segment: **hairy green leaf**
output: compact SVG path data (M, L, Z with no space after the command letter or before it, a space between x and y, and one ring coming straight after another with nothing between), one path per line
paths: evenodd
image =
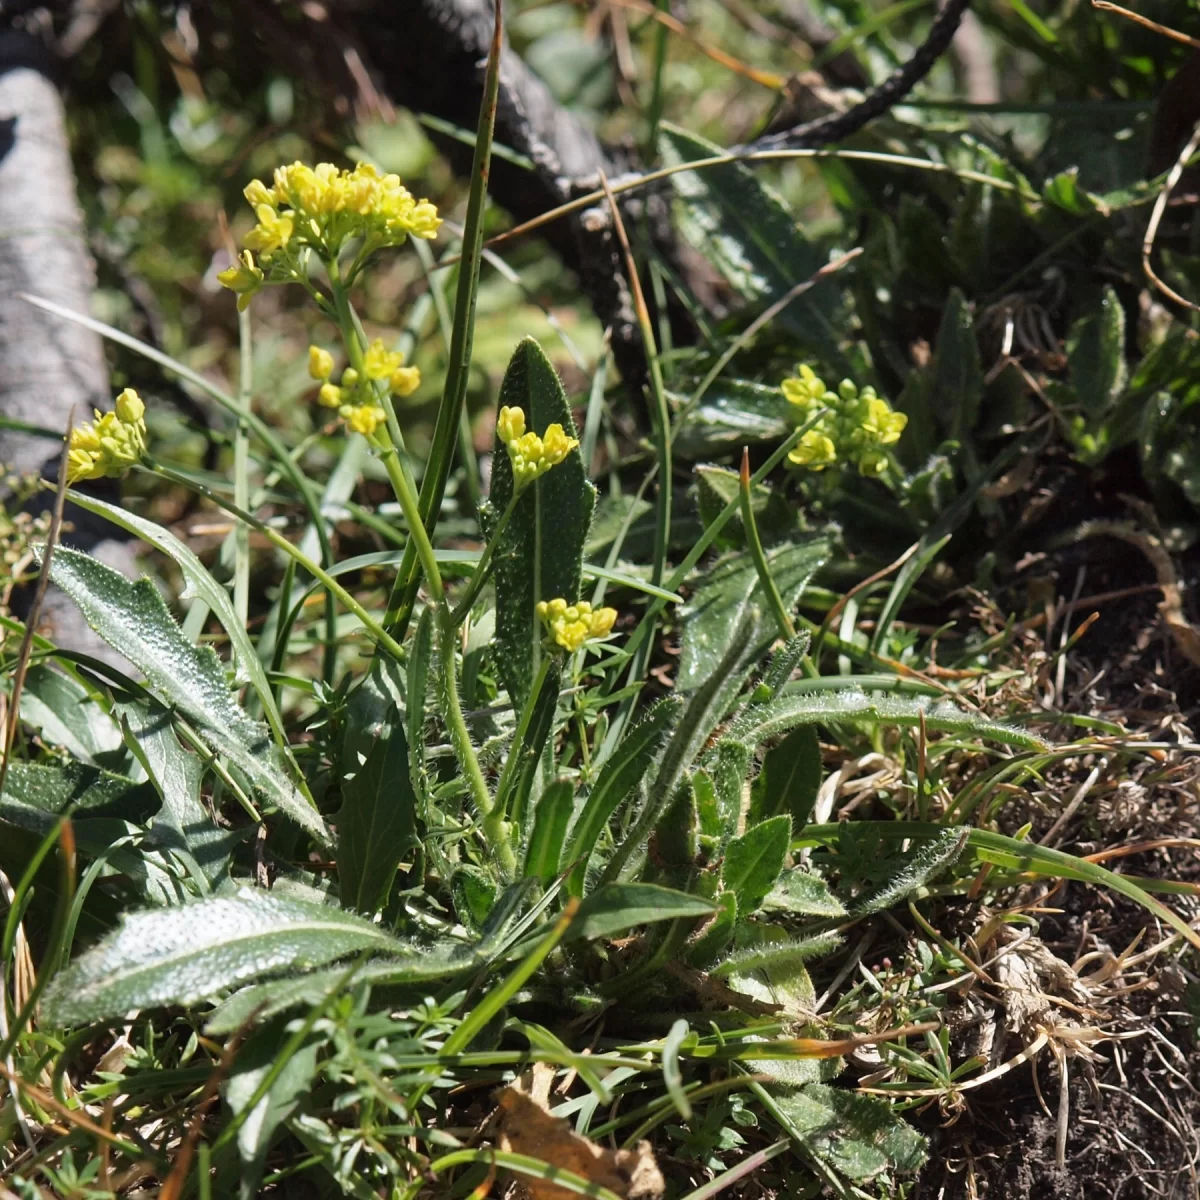
M744 444L779 443L794 427L797 408L789 402L778 387L734 379L718 378L706 391L699 404L689 411L679 426L674 445L676 452L687 459L725 454L740 449ZM688 400L686 396L673 397L680 407Z
M415 803L404 724L404 712L394 703L389 703L379 719L355 731L359 736L347 739L345 766L354 772L342 783L342 805L337 814L339 890L343 904L368 915L385 905L401 858L412 845L415 827ZM388 674L396 669L390 659L377 658L371 674ZM366 746L361 745L364 734L368 740Z
M162 799L162 807L151 825L152 836L174 852L188 857L212 887L227 877L232 849L243 835L219 827L201 801L200 788L204 773L204 763L197 755L184 749L175 734L170 713L160 705L150 702L118 705L130 745Z
M721 874L722 887L736 894L739 914L747 916L755 913L774 884L782 869L790 847L791 831L790 819L784 814L770 819L750 828L743 836L732 839L726 848Z
M93 766L72 762L61 766L34 764L14 761L7 772L3 795L0 799L0 821L42 836L51 830L60 816L69 809L79 818L109 818L144 825L159 807L159 799L152 785L109 773Z
M712 262L738 291L750 299L772 301L815 274L827 261L818 246L807 239L781 199L745 164L729 163L694 172L683 171L669 177L679 201L679 226L684 236ZM787 306L777 319L830 362L841 363L840 338L829 313L833 305L830 285L825 282ZM726 153L718 146L672 125L661 125L660 149L665 163L674 164L709 159Z
M1066 344L1071 384L1084 410L1094 418L1100 418L1109 412L1123 391L1127 376L1125 352L1125 312L1113 288L1106 285L1097 307L1072 325Z
M955 862L968 842L970 831L962 828L948 828L938 837L921 846L905 863L902 869L881 887L855 904L854 909L859 916L881 911L904 899Z
M95 559L64 547L55 554L51 568L52 581L73 599L92 628L145 675L148 687L160 702L181 714L204 742L236 768L263 799L317 838L329 842L329 831L316 810L289 779L287 769L265 725L251 719L236 700L219 659L211 648L191 645L171 617L162 598L148 578L133 583Z
M764 758L762 768L751 789L750 820L755 822L781 814L790 815L794 828L800 828L809 820L823 777L823 771L820 746L815 728L810 725L795 728L777 745L768 750Z
M670 699L657 703L640 722L630 728L601 771L573 826L566 856L567 863L576 862L565 885L569 894L582 896L588 861L599 837L617 808L641 782L679 715L682 706L678 700Z
M1043 749L1044 743L1026 730L960 709L949 702L934 702L928 698L887 695L871 695L858 691L783 694L778 700L766 704L749 706L732 725L730 734L755 744L802 725L831 724L848 721L909 726L919 726L923 715L927 729L987 740L1026 749Z
M45 742L61 746L81 761L99 765L121 747L120 730L102 706L90 697L87 688L77 680L44 664L35 663L28 669L20 702L21 720L37 729Z
M561 597L572 603L580 598L583 551L595 503L595 490L587 478L578 447L560 463L525 489L495 551L495 583L497 603L496 659L503 681L519 711L525 701L542 653L542 632L534 608L539 601ZM550 423L559 423L570 437L575 433L570 407L555 370L536 341L526 337L514 351L501 386L500 404L524 409L527 430L543 435ZM490 506L485 512L485 532L493 528L513 496L514 480L505 446L496 440Z
M573 810L574 796L574 783L568 779L560 779L550 784L538 799L533 825L526 852L524 876L535 879L544 886L558 875L562 849Z
M700 897L652 884L639 883L619 884L606 884L590 894L581 904L565 936L564 941L589 940L614 936L639 926L662 921L710 915L716 907L713 903Z
M752 630L747 654L754 659L760 656L779 633L750 554L743 551L720 558L705 575L701 576L686 607L682 611L683 625L680 662L676 686L682 692L695 690L712 676L736 629L748 623ZM825 561L829 544L822 538L811 538L778 546L767 552L767 563L787 609L792 608L815 573Z
M911 1172L919 1168L926 1157L924 1138L895 1115L890 1103L816 1082L775 1097L775 1103L794 1131L817 1158L856 1182L866 1182L888 1170Z
M382 928L333 906L316 905L244 887L232 895L211 897L182 907L138 911L125 917L119 928L73 962L53 980L42 1001L43 1023L58 1028L118 1018L135 1010L196 1003L222 991L269 975L314 968L362 951L396 955L408 949Z
M930 401L944 428L952 437L963 438L976 426L983 392L983 372L970 309L964 294L958 288L952 288L944 309L938 335L931 382Z
M288 1058L262 1097L248 1114L245 1110L274 1066L286 1033L280 1026L260 1029L240 1045L223 1090L225 1101L234 1117L243 1117L235 1139L241 1166L238 1179L238 1200L252 1200L260 1194L259 1186L269 1149L279 1129L306 1096L316 1074L319 1040L310 1040Z
M757 970L772 970L789 967L794 962L804 962L827 955L843 941L841 934L831 931L803 938L767 941L736 950L711 969L711 973L719 976L746 973Z
M846 915L846 908L832 893L822 877L797 866L783 872L763 901L762 908L766 911L786 912L805 917L836 918Z
M283 734L283 726L265 670L244 625L238 618L228 592L216 581L189 547L160 525L127 510L72 490L67 495L73 503L103 517L171 557L181 569L187 586L183 598L195 595L204 602L215 615L230 639L238 671L253 687L284 754L291 758Z

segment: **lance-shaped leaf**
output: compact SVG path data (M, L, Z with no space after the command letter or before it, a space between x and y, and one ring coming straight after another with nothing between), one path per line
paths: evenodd
M235 1139L241 1164L238 1182L238 1200L252 1200L260 1194L259 1185L271 1144L282 1125L307 1095L317 1070L319 1041L313 1038L297 1049L281 1066L278 1062L280 1044L287 1032L279 1026L259 1030L240 1046L223 1090L225 1100L233 1116L243 1118ZM245 1111L269 1076L273 1076L265 1092L249 1112Z
M762 654L779 632L750 554L739 552L720 558L698 583L684 611L680 664L676 686L681 693L697 689L713 674L737 631L748 622L752 624L748 654L756 658ZM791 609L828 554L828 544L824 539L816 538L779 546L766 553L767 563L785 605Z
M1024 729L961 709L949 702L933 702L929 698L874 694L852 691L786 694L769 703L748 706L731 725L729 735L756 745L771 737L803 725L828 725L846 721L917 727L923 721L928 729L996 742L1026 749L1043 749L1045 743Z
M186 583L184 598L193 595L202 600L217 617L230 639L237 667L255 690L284 754L291 758L283 738L283 726L266 673L243 622L239 619L226 589L216 581L189 547L160 525L121 508L72 490L67 495L72 502L110 521L171 557L181 569Z
M886 1170L913 1171L919 1168L926 1157L924 1137L904 1123L885 1101L811 1081L803 1087L781 1095L775 1102L787 1132L823 1163L857 1182L866 1182Z
M793 287L813 276L827 261L818 246L807 239L780 197L766 186L748 165L733 162L671 175L671 182L679 200L679 226L685 237L711 261L741 294L752 300L775 301ZM790 304L779 314L778 321L800 336L826 360L836 364L843 361L836 326L831 314L836 296L827 280ZM660 148L668 165L724 156L721 147L676 127L663 124Z
M790 846L791 826L789 817L781 814L749 829L744 835L729 841L720 875L723 888L734 893L737 898L739 913L749 916L756 911L774 885L783 867Z
M1116 402L1124 388L1127 377L1125 350L1125 316L1123 308L1113 288L1104 287L1099 303L1094 310L1073 324L1067 339L1067 351L1071 383L1082 406L1091 417L1103 417Z
M573 809L574 785L570 779L561 779L549 784L537 802L532 831L527 845L524 877L536 879L545 887L558 873L562 848Z
M196 1003L227 989L282 972L309 970L362 951L397 955L410 949L377 925L332 906L313 904L245 887L232 896L211 897L186 906L138 911L126 917L118 928L56 976L42 1000L43 1024L64 1027L117 1018L136 1010Z
M681 704L674 698L657 703L642 720L630 728L600 773L574 824L566 857L568 863L576 863L566 884L569 894L580 896L583 892L588 861L602 832L618 806L642 781L679 715Z
M801 828L809 820L823 777L821 751L815 728L809 724L795 729L765 754L761 771L754 782L751 792L750 819L755 822L781 814L791 815L794 828Z
M580 598L583 551L595 503L595 490L587 478L578 448L523 491L495 552L495 581L497 604L495 655L505 685L518 711L524 703L544 649L535 607L539 601L562 597L571 603ZM560 424L569 437L576 434L567 398L555 370L536 341L527 337L516 347L501 386L500 404L524 409L527 430L541 435L552 422ZM485 512L485 528L493 528L513 496L514 478L505 445L496 440L490 508Z
M28 669L21 697L21 720L39 730L44 741L62 746L81 761L102 765L121 747L120 730L101 705L92 701L85 686L74 678L43 664L35 664Z
M250 718L237 702L219 659L211 648L192 646L172 618L161 596L147 578L133 583L107 566L77 551L60 547L51 565L52 581L76 602L91 628L146 676L148 688L162 704L178 712L212 750L236 768L261 798L315 836L327 842L330 836L323 820L291 780L266 725Z
M392 704L369 728L371 739L367 746L356 750L348 743L347 752L361 756L361 762L347 761L346 767L354 772L342 785L343 803L337 814L339 887L342 903L363 913L374 913L385 904L401 858L412 843L415 824L415 801L402 711ZM380 658L373 673L394 671L391 661Z
M691 409L681 422L674 449L683 457L692 458L730 453L747 444L778 443L795 427L798 409L786 399L779 387L737 379L719 378L709 387L698 405ZM680 407L687 402L687 395L671 396Z
M162 799L162 807L151 827L154 840L179 854L188 856L211 885L215 886L227 875L232 849L243 835L239 832L220 829L201 801L199 794L205 765L199 756L184 749L174 731L170 713L160 705L149 702L117 705L130 745Z
M933 407L950 436L961 438L972 430L977 422L984 388L984 376L970 308L962 292L956 288L952 288L943 313L937 341L930 396Z

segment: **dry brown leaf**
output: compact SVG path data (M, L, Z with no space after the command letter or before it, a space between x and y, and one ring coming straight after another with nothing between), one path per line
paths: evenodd
M665 1183L648 1141L643 1141L633 1150L611 1150L573 1130L568 1121L552 1116L549 1110L549 1093L556 1071L552 1065L540 1063L498 1094L497 1142L502 1151L535 1157L553 1166L570 1171L629 1200L653 1200L665 1191ZM576 1194L549 1181L523 1176L520 1180L521 1193L530 1200L571 1200Z

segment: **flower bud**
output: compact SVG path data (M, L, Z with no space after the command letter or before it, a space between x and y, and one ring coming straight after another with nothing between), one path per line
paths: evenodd
M314 345L310 345L308 351L308 373L312 379L320 381L327 381L332 373L334 366L334 360L332 355L329 351Z
M143 420L145 412L145 406L135 389L126 388L117 396L114 407L118 420L126 424L137 424Z

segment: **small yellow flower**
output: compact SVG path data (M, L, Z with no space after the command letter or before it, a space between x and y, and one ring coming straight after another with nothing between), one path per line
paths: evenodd
M548 426L543 438L543 457L549 466L557 465L565 460L570 451L579 445L578 440L567 436L560 423L553 423Z
M334 366L334 360L332 355L329 351L314 345L310 345L308 351L308 372L311 378L318 381L327 381L331 376Z
M559 423L551 423L541 437L532 431L526 432L525 414L520 407L502 406L497 419L497 433L500 440L507 447L517 490L521 489L563 461L572 450L579 445L578 440L567 435Z
M244 243L248 248L269 254L286 246L291 238L294 228L294 223L290 215L280 213L264 202L255 208L258 224L245 236Z
M835 463L837 459L836 447L832 439L817 429L812 429L805 433L798 444L788 454L789 461L798 466L805 466L815 470L820 470Z
M391 393L401 397L406 397L412 394L419 388L421 381L420 369L414 366L400 366L393 371L389 380L389 389Z
M507 446L520 437L525 433L526 424L524 411L519 407L501 406L497 421L497 432L501 442Z
M562 598L556 598L549 601L538 602L535 611L556 644L569 652L574 653L587 641L608 636L617 618L617 611L606 606L594 611L589 602L583 601L570 605Z
M798 368L799 376L786 378L780 386L789 402L806 412L821 406L836 402L837 397L829 392L823 380L818 377L809 365L805 364Z
M343 396L342 389L332 383L326 382L320 388L318 394L318 401L321 406L333 409L339 409L343 403Z
M386 415L383 409L376 405L367 404L355 406L345 406L340 410L340 414L352 430L368 437L374 434L377 428L386 421Z
M343 390L351 390L357 387L360 378L358 370L348 366L342 373L341 384Z
M402 364L404 357L400 351L388 351L382 340L377 338L369 346L364 356L363 368L368 379L376 381L390 377Z
M68 455L68 482L118 476L139 461L146 448L145 406L134 389L125 389L116 399L114 412L94 412L95 420L76 427L71 431Z
M144 426L145 405L136 391L131 388L125 388L118 396L114 403L114 410L118 421L127 425Z
M217 279L225 287L233 291L238 297L238 310L243 311L248 305L253 295L264 285L264 272L256 265L252 253L246 249L239 257L236 264L218 274Z
M611 633L618 615L614 608L605 606L592 613L590 635L593 639L606 637Z
M256 210L263 204L273 208L277 205L277 199L274 190L266 187L261 180L255 179L243 189L243 194L252 207Z
M907 414L895 412L886 401L872 394L866 398L867 415L862 427L881 445L891 445L897 442L908 422Z

